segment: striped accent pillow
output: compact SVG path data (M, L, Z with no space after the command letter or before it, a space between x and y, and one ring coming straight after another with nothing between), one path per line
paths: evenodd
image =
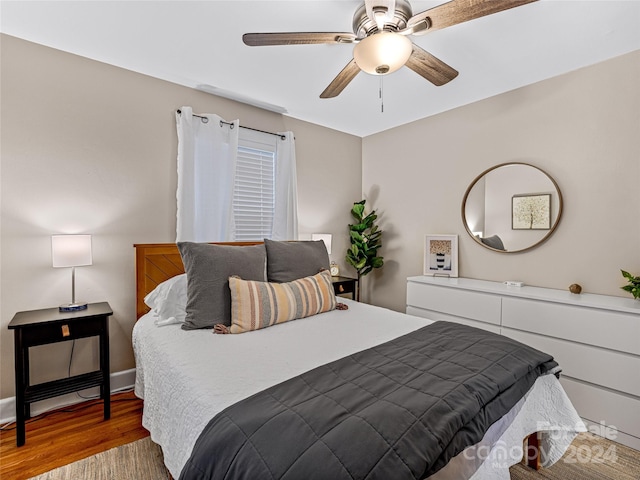
M306 317L335 309L337 303L333 288L330 271L324 270L315 275L284 283L278 283L243 280L237 277L230 277L229 281L231 296L231 333L242 333L263 328L292 320Z

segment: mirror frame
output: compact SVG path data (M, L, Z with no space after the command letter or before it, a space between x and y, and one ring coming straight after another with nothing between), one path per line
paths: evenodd
M478 244L491 251L505 254L516 253L521 253L532 249L544 243L555 231L559 224L562 217L563 209L563 199L561 191L556 181L547 172L536 166L523 162L508 162L496 165L484 171L473 180L467 189L464 195L461 208L462 222L469 236ZM492 171L505 166L511 166L514 165L521 165L533 168L539 171L547 177L552 183L558 195L558 203L559 203L557 216L551 227L545 236L533 244L523 249L509 251L496 249L489 246L480 241L472 232L469 227L466 218L465 212L467 200L470 193L473 188L479 180Z

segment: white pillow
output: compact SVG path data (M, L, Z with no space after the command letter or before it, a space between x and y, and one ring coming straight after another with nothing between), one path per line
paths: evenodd
M187 289L187 281L186 274L182 274L173 277L166 281L160 284L144 298L145 304L151 308L153 313L159 318L155 321L157 325L165 325L173 323L184 323L186 315Z

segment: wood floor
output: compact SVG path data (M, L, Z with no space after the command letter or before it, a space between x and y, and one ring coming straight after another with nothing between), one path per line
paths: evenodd
M15 424L9 426L9 430L0 430L0 480L23 480L92 455L148 436L149 432L141 426L142 401L131 392L111 395L111 420L103 421L103 403L97 400L86 402L43 414L28 421L26 427L26 444L20 448L16 447Z

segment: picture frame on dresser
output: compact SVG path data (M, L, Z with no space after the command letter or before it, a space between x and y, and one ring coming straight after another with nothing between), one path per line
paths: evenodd
M458 235L444 234L427 234L425 237L423 259L423 274L427 276L435 276L458 277Z

